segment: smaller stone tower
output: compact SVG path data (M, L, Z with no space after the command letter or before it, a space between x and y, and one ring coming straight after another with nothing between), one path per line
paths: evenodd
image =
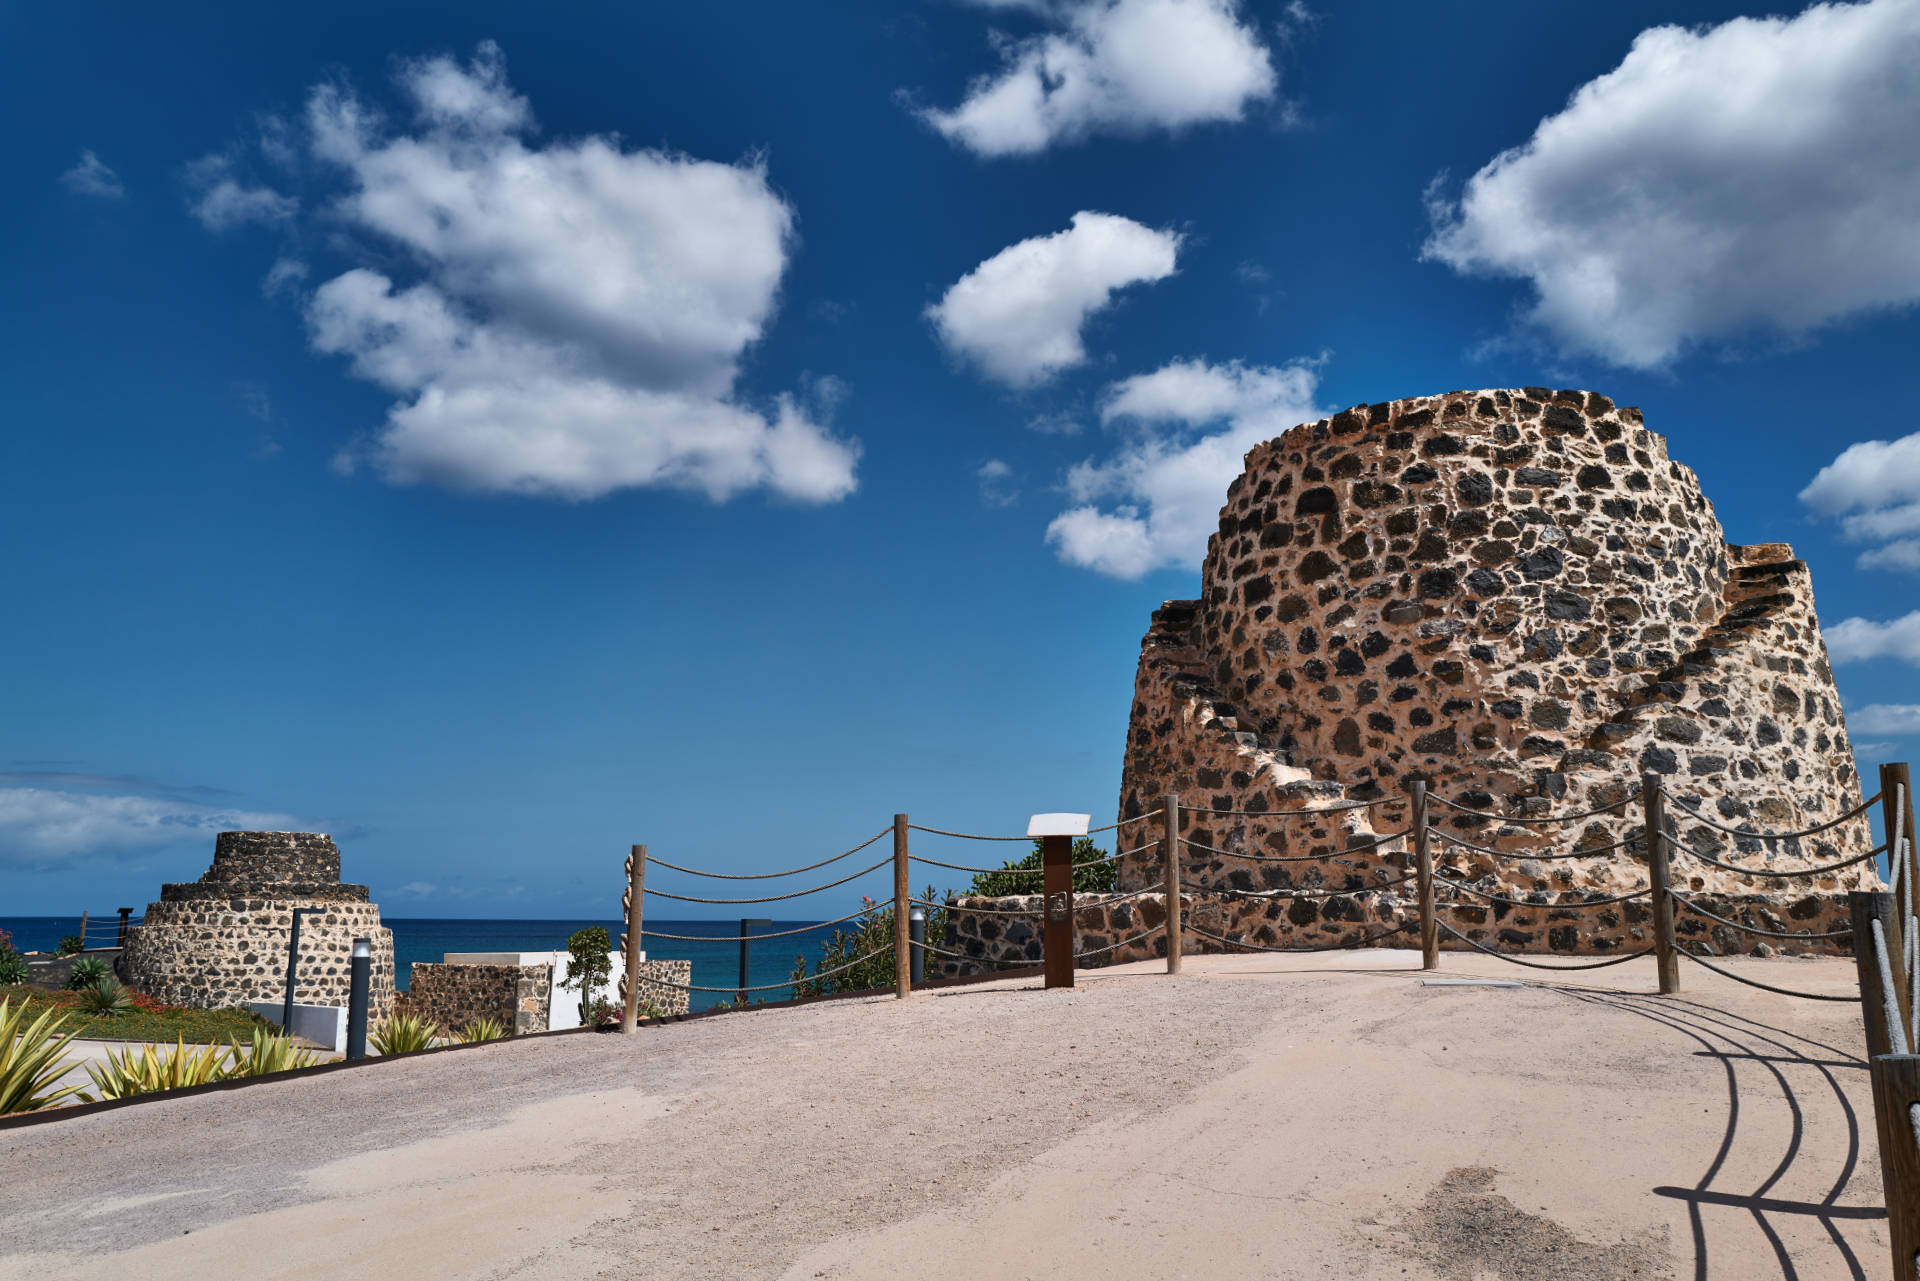
M142 924L130 929L123 959L132 986L164 1002L207 1008L224 1008L256 1001L278 1001L283 996L293 908L323 909L302 919L296 1001L311 1004L346 1005L349 995L351 943L362 936L372 940L372 1017L378 1022L391 1012L394 989L393 943L365 886L340 882L341 855L330 835L284 832L226 832L218 834L213 864L200 881L164 884L160 901L149 904Z

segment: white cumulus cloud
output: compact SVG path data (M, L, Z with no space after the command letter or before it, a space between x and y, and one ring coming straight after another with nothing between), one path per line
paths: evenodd
M300 209L298 199L264 186L249 186L234 176L232 162L225 156L214 153L188 166L187 179L196 194L189 207L194 216L210 231L220 232L249 223L276 224L290 221Z
M1068 230L1023 240L1000 251L961 278L926 312L943 344L955 355L973 361L986 375L1016 388L1032 386L1087 359L1081 333L1087 319L1110 304L1116 291L1132 284L1162 280L1174 273L1181 236L1114 215L1085 211L1075 214Z
M1112 458L1075 465L1066 484L1074 506L1051 521L1046 537L1063 561L1121 579L1136 579L1157 568L1198 568L1230 482L1242 472L1246 451L1295 425L1325 416L1315 402L1318 376L1315 362L1299 361L1280 367L1175 360L1158 370L1121 381L1110 388L1102 408L1103 422L1124 432L1124 441Z
M1906 536L1920 534L1920 432L1890 442L1875 440L1852 444L1831 463L1821 469L1798 497L1817 514L1840 519L1843 534L1850 540L1885 544L1860 554L1857 567L1920 571L1920 540Z
M83 150L79 162L61 174L60 181L70 192L106 199L119 199L124 197L124 185L115 171L101 161L92 150Z
M1834 663L1860 662L1880 658L1894 658L1920 667L1920 609L1890 621L1879 622L1857 617L1846 619L1833 627L1822 627L1830 657Z
M1004 65L997 72L975 79L957 108L924 110L921 117L947 138L982 156L1029 154L1097 133L1133 134L1241 119L1250 104L1274 97L1278 82L1269 51L1252 25L1241 20L1237 0L1070 0L1049 4L988 0L987 8L1026 9L1050 21L1056 29L1025 39L997 41Z
M1710 28L1655 27L1642 32L1618 67L1577 90L1564 110L1542 121L1529 141L1498 155L1471 177L1458 201L1431 196L1435 226L1423 254L1468 274L1528 278L1537 294L1528 318L1565 348L1642 369L1667 364L1691 344L1760 332L1800 334L1847 315L1920 301L1920 147L1915 141L1920 102L1920 0L1875 0L1860 4L1818 4L1791 18L1739 18Z
M394 483L432 483L465 490L593 499L625 487L666 486L724 499L755 488L804 502L831 502L854 492L858 444L835 436L823 421L840 396L837 380L818 379L819 393L750 404L735 391L741 362L771 321L794 240L795 211L774 191L759 160L721 164L661 150L629 148L611 134L557 140L536 135L532 106L509 86L501 50L485 42L470 61L436 57L402 63L397 78L407 106L398 124L339 83L310 94L301 137L328 184L327 212L335 224L377 246L366 264L326 279L303 300L312 344L395 396L382 429L340 456L343 471L367 464ZM299 286L305 266L288 259L263 285L271 293Z
M32 787L0 787L0 864L45 867L96 854L125 854L191 840L203 840L225 830L296 830L304 825L289 815L214 808L186 802L135 795L107 795Z
M1848 713L1846 718L1850 732L1897 737L1920 735L1920 704L1871 704ZM1857 750L1866 750L1867 746L1885 747L1887 744L1861 745Z

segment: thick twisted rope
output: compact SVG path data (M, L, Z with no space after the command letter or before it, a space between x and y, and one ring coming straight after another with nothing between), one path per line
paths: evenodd
M1383 797L1368 801L1355 801L1329 806L1282 810L1216 809L1194 806L1188 813L1241 817L1289 817L1323 815L1370 808L1391 802L1396 798Z
M1092 835L1115 830L1130 823L1139 822L1161 815L1164 810L1156 809L1133 817L1122 819L1113 824L1090 828L1087 835Z
M1029 958L1012 958L1002 959L970 957L964 954L931 944L920 944L923 950L970 964L990 965L998 967L1009 966L1038 967L1043 962Z
M1852 1002L1858 998L1848 995L1829 995L1812 993L1785 988L1741 977L1713 964L1696 954L1684 948L1676 948L1677 952L1715 973L1739 983L1778 994L1802 999L1837 1002ZM1894 1008L1894 1017L1898 1021L1897 1003Z
M1135 891L1103 898L1096 901L1090 899L1084 902L1076 902L1073 910L1076 914L1081 911L1106 906L1138 897L1150 893L1164 892L1164 879ZM1076 895L1076 900L1084 896Z
M1278 947L1231 939L1215 934L1189 922L1185 928L1199 935L1230 946L1260 952L1283 953L1312 953L1342 950L1364 946L1407 931L1413 923L1404 921L1398 925L1360 939L1316 947Z
M891 855L876 863L835 881L810 889L772 896L743 898L710 898L680 895L656 889L651 886L644 887L647 894L678 901L708 904L754 904L779 901L802 897L840 886L887 865L894 861Z
M1537 817L1523 817L1492 814L1456 803L1438 795L1430 795L1429 799L1447 808L1493 821L1521 824L1538 825L1579 821L1614 812L1629 804L1632 798L1628 798L1591 810L1572 814Z
M956 864L909 853L909 860L952 870L981 874L1022 876L1027 875L1040 875L1045 871L1045 867L1027 868L990 868ZM1096 866L1116 861L1126 855L1113 855L1070 864L1073 870ZM1140 852L1135 850L1125 852L1129 854ZM1153 848L1150 844L1141 849Z
M1885 846L1877 847L1860 856L1836 863L1801 869L1781 871L1748 868L1722 861L1681 842L1670 833L1666 837L1675 849L1716 867L1749 876L1788 879L1820 875L1840 870L1875 858L1886 850Z
M1486 892L1436 874L1433 878L1436 882L1485 900L1526 908L1558 909L1563 908L1585 908L1609 905L1634 899L1650 893L1649 889L1643 888L1621 895L1575 902L1549 902L1541 903L1509 898ZM1463 904L1453 904L1449 906L1468 906Z
M1697 914L1747 933L1789 940L1813 940L1851 937L1852 929L1817 933L1799 933L1775 931L1743 924L1721 916L1703 907L1695 900L1682 892L1669 889L1669 894Z
M1183 837L1182 842L1192 848L1198 849L1221 856L1260 862L1318 862L1349 855L1369 852L1391 841L1403 839L1407 834L1402 831L1381 835L1361 845L1344 848L1327 853L1296 856L1277 856L1259 855L1219 848Z
M1560 854L1548 854L1502 851L1468 841L1436 827L1429 830L1432 834L1453 844L1491 857L1518 860L1553 861L1597 857L1623 848L1639 838L1639 834L1604 846L1583 848Z
M1155 927L1136 935L1131 938L1102 947L1074 953L1075 960L1099 955L1125 947L1148 938L1164 934L1164 927Z
M1024 835L990 835L972 834L941 829L908 823L909 829L935 835L939 835L969 840L1011 842L1013 841L1028 842L1035 838Z
M1652 954L1651 948L1593 963L1565 964L1552 965L1523 960L1509 954L1499 952L1481 945L1453 928L1444 921L1435 921L1439 927L1473 949L1515 965L1549 971L1580 971L1611 967Z
M851 921L876 911L891 907L889 901L875 903L842 917L794 929L745 936L745 941L750 942L791 936L806 933ZM737 935L720 935L690 936L663 932L645 928L643 923L642 937L666 939L677 941L721 942L738 941L742 936Z
M688 992L728 993L749 992L794 988L804 983L809 983L844 972L892 950L892 945L888 944L835 968L809 975L802 979L791 979L779 983L747 986L715 987L677 984L665 979L649 978L647 982Z
M1744 830L1722 824L1688 807L1663 786L1661 790L1677 810L1704 825L1727 834L1766 841L1796 839L1823 832L1859 817L1882 798L1877 794L1846 814L1820 825L1792 832L1769 833Z
M936 903L930 900L909 897L909 901L929 908L991 915L1025 917L1038 916L1044 914L1044 907L1036 907L1029 909L1001 909L967 906L958 903L950 904Z
M816 863L785 871L756 874L728 874L698 870L674 864L648 854L647 859L649 863L687 874L714 879L739 880L772 879L785 877L820 868L842 860L867 848L892 831L890 826L866 841L842 853Z
M1281 889L1266 891L1243 891L1221 887L1211 888L1194 893L1218 894L1236 898L1268 901L1300 899L1313 899L1354 896L1380 892L1412 881L1414 877L1404 876L1395 880L1356 889L1335 889L1313 890Z

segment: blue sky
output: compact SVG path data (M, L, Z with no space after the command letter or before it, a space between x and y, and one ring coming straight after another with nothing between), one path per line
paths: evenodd
M389 915L609 915L629 842L692 863L750 869L811 861L872 835L899 809L937 825L1006 832L1040 809L1112 813L1138 640L1155 605L1194 592L1204 536L1245 445L1334 407L1462 387L1578 385L1638 406L1701 477L1734 541L1790 540L1810 562L1864 768L1920 743L1920 80L1920 2L1885 0L1778 15L1720 4L1287 6L1210 0L939 1L858 5L625 6L566 18L510 5L195 13L74 5L0 11L8 183L0 195L5 427L0 433L0 539L9 569L0 626L0 914L104 911L200 874L226 826L329 829Z

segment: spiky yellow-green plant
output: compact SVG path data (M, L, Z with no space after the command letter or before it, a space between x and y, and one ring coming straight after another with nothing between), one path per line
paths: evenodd
M170 1051L156 1052L156 1045L147 1045L118 1052L108 1049L106 1065L87 1065L96 1089L81 1096L89 1101L127 1098L135 1095L204 1084L225 1078L229 1067L230 1052L226 1047L206 1046L189 1050L181 1037Z
M228 1078L259 1076L313 1066L321 1061L310 1049L297 1045L291 1037L265 1028L252 1029L250 1042L233 1041L229 1066L224 1075Z
M473 1043L506 1037L506 1030L497 1020L487 1017L481 1017L473 1020L457 1032L457 1039L464 1043Z
M8 999L0 999L0 1114L39 1110L81 1093L80 1085L54 1089L50 1088L75 1062L61 1057L76 1033L64 1032L65 1019L50 1008L29 1024L27 1020L28 1008L24 1003L15 1010Z
M392 1055L431 1048L441 1032L436 1025L419 1016L407 1015L394 1015L368 1038L373 1049L380 1055Z

